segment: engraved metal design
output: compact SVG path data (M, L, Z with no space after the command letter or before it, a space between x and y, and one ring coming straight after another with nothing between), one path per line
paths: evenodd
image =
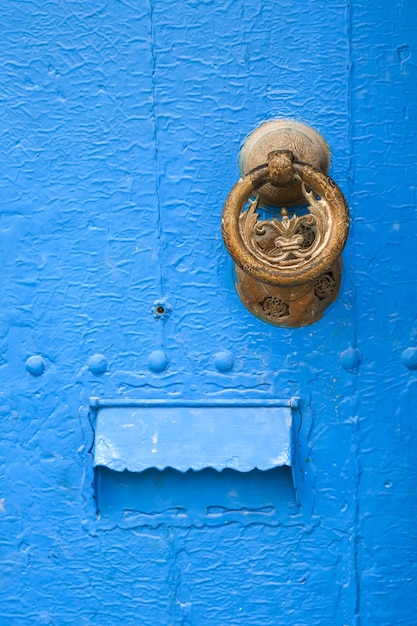
M314 283L314 291L319 300L323 300L329 297L331 298L337 289L338 285L334 275L331 271L319 277Z
M320 134L313 129L303 124L290 120L275 120L264 123L256 129L247 137L240 154L240 168L242 176L256 167L267 162L269 153L274 150L286 150L291 152L297 161L311 165L315 169L327 173L330 160L330 149ZM274 186L268 183L259 189L259 200L261 205L283 206L291 206L303 200L299 183L295 180L291 185L284 188Z
M252 313L266 322L280 326L296 327L307 325L320 319L326 307L336 299L339 290L341 274L341 263L340 256L347 238L349 227L349 213L342 192L328 176L308 165L296 161L290 151L271 151L268 157L268 162L254 169L237 182L226 201L223 214L223 235L226 247L236 263L237 282L236 287L241 300ZM275 215L270 219L262 219L259 202L259 191L267 184L287 186L293 179L298 183L306 206L290 213L287 207L281 207L281 216Z
M336 300L339 291L342 265L340 258L330 270L312 282L290 288L276 287L257 280L236 266L237 282L236 288L242 302L250 312L263 321L275 325L285 327L298 327L307 325L319 320L327 307Z
M289 316L289 305L285 302L279 298L272 296L268 296L260 303L262 308L267 316L272 318L279 319Z
M239 220L239 229L243 240L248 249L252 251L254 255L268 265L274 268L301 268L316 258L327 244L330 230L331 213L327 203L317 200L312 192L307 190L302 182L301 187L308 206L309 214L298 216L294 214L289 218L287 208L282 208L281 213L282 219L263 220L259 221L260 216L257 212L258 199L251 201L248 210L241 214Z

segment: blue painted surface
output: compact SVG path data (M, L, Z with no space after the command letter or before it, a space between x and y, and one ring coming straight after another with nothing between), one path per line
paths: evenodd
M196 0L137 2L9 0L1 9L0 115L0 260L1 272L0 349L1 393L0 483L1 625L121 624L202 626L407 625L416 623L414 601L417 594L416 550L415 373L413 350L417 347L415 264L417 121L416 7L412 0L373 3L357 0L291 2ZM347 196L354 223L344 258L344 281L339 298L316 326L285 331L261 323L242 307L233 287L232 264L221 242L220 219L223 202L238 175L237 154L246 135L262 121L286 116L310 124L323 134L333 151L331 174ZM254 401L300 396L300 409L294 412L293 483L285 469L239 475L148 470L140 475L93 470L93 422L88 402L90 398ZM156 483L161 484L145 502L142 495ZM169 501L177 491L179 505Z
M94 464L118 471L141 472L150 468L163 470L167 467L182 471L212 468L218 470L231 469L241 472L249 472L255 469L268 470L285 465L291 466L292 430L292 410L289 402L274 400L253 401L246 404L232 400L208 404L198 400L193 402L160 401L133 402L129 405L103 401L99 403L95 421Z
M216 527L231 523L243 525L256 524L279 527L283 518L296 521L298 513L297 500L290 468L284 466L265 471L255 470L244 472L227 469L219 472L211 468L198 471L189 470L182 472L168 468L163 471L151 469L138 473L112 471L105 467L97 467L96 472L95 490L100 520L100 528L108 530L116 527L131 529L138 526L157 527L161 524L178 528L199 527L204 532L205 527Z

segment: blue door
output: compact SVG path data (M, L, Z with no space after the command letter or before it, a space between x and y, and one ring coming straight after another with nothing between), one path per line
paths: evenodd
M0 248L2 306L0 312L1 429L0 454L1 625L330 626L416 624L416 465L414 457L417 350L415 259L417 128L416 9L412 0L385 1L229 2L199 0L9 2L1 9L1 167ZM239 176L237 158L246 136L263 121L288 117L311 126L323 135L332 150L330 175L345 192L353 224L343 259L343 279L339 297L319 322L302 328L281 329L258 320L240 302L234 287L233 264L220 237L223 202Z

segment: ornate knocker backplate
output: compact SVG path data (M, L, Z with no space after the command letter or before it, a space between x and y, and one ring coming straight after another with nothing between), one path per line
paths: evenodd
M225 203L222 226L225 245L236 263L237 281L236 287L243 304L255 315L265 321L279 326L296 327L313 323L321 317L324 309L336 299L340 285L341 271L341 255L349 231L349 213L343 194L334 181L319 169L296 159L298 155L287 146L300 146L303 157L303 142L317 155L314 160L326 168L326 143L319 144L317 133L297 123L280 122L287 125L277 133L276 122L272 122L275 132L273 139L275 146L287 148L271 150L267 153L267 162L257 166L242 177L232 189ZM316 145L308 144L309 136L305 129L311 133ZM275 208L264 208L266 203L273 203ZM264 150L269 148L263 135ZM277 203L281 204L280 212L276 210ZM300 126L304 131L300 138Z

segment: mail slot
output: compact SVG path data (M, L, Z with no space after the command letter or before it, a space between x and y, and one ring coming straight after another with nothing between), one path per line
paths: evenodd
M237 522L243 524L260 523L279 524L281 517L296 509L296 496L292 475L292 417L298 399L194 401L158 400L104 400L94 398L91 402L95 428L94 462L95 466L95 495L98 516L106 523L128 528L144 525L152 526L167 522L173 526L209 526Z
M115 471L141 472L150 468L164 469L168 467L181 471L211 468L221 471L225 468L245 472L255 469L266 470L285 465L291 465L292 400L240 401L205 401L185 402L168 400L116 401L94 399L91 404L96 415L94 457L94 466L103 466Z

